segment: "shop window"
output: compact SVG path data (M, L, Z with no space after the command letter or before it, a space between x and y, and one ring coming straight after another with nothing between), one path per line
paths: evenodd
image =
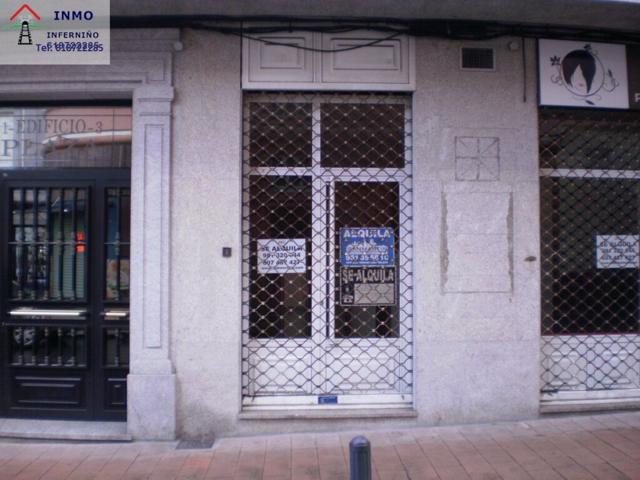
M540 149L542 336L542 392L606 390L640 388L640 140L640 116L637 112L543 108L539 116Z

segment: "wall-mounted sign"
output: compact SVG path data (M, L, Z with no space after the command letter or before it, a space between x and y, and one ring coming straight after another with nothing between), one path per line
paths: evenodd
M629 109L629 89L627 69L627 50L624 45L554 40L539 40L538 45L540 104L552 106L569 106L599 108L614 108Z
M395 267L365 267L357 268L341 267L340 274L340 305L345 306L383 306L396 304L396 271Z
M342 266L394 266L394 234L392 228L382 227L378 228L358 227L353 228L340 228L340 262Z
M627 63L629 90L629 109L640 110L640 46L636 45L637 46L627 46Z
M636 268L640 267L640 236L636 235L596 235L596 247L597 269L613 269Z
M258 273L263 274L306 273L306 239L257 239L257 263Z

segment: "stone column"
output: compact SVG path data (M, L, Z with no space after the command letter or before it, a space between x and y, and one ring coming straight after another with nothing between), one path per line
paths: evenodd
M130 373L128 377L128 431L136 439L170 440L175 438L176 426L176 379L170 355L169 331L170 198L171 130L171 107L174 93L172 87L142 85L134 90L133 103L132 159L131 266Z

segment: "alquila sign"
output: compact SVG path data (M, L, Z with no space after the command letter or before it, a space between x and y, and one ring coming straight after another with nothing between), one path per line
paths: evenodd
M640 46L555 40L539 40L538 47L540 106L565 106L595 108L640 109Z

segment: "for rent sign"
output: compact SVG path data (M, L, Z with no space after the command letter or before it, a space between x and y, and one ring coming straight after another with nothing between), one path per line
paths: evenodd
M306 273L306 239L257 239L257 263L258 273L264 274Z
M340 228L340 261L343 266L394 266L394 236L392 228L382 227L353 227L353 228Z

